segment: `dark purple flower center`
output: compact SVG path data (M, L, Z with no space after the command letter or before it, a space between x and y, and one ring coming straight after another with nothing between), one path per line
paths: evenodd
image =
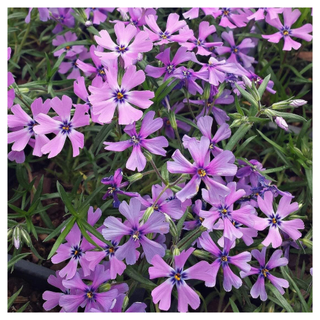
M31 120L27 125L27 126L29 133L34 134L33 127L34 129L34 126L38 124L35 120Z
M131 137L131 141L133 145L139 145L140 143L140 137L136 135L134 135Z
M290 35L292 32L290 28L291 27L285 26L281 28L280 31L280 33L284 36L282 37L290 36Z
M232 53L237 54L239 53L239 47L237 46L232 46L231 49Z
M229 212L228 207L224 206L220 206L219 210L218 211L220 212L220 216L223 220L224 219L230 216L230 210Z
M60 124L60 127L62 134L67 134L65 133L69 134L71 131L72 125L73 124L69 121L66 120L64 121Z
M262 82L261 76L260 78L258 75L252 74L248 77L251 81L255 82L255 84L261 84Z
M130 236L131 234L133 240L136 241L140 240L142 235L144 234L142 233L141 232L141 231L136 228L133 228L130 233Z
M228 265L230 259L227 252L225 251L224 251L219 254L219 258L218 258L222 267L224 267Z
M137 26L138 22L139 21L134 20L131 20L130 24L134 26Z
M211 150L215 148L215 142L214 143L213 140L209 146L210 151Z
M169 39L170 37L170 33L166 31L165 32L161 32L159 33L160 39Z
M173 285L175 284L179 285L182 284L187 277L186 273L181 269L183 268L179 268L176 270L172 270L170 274L171 282Z
M100 67L96 68L97 72L98 75L102 77L104 77L106 75L105 71L104 66L100 65L102 66L98 66Z
M123 54L128 51L128 47L127 47L124 45L120 45L116 47L116 51L119 53Z
M127 98L127 95L124 89L120 89L116 90L113 94L115 103L116 102L124 103Z
M78 64L76 63L77 59L74 59L72 62L72 64L73 68L78 69Z
M267 278L270 273L269 272L269 268L268 270L267 266L260 266L259 273L259 275L264 277Z
M194 44L197 46L203 46L204 42L203 40L199 39L198 40L194 40Z
M56 19L62 23L64 23L65 16L61 15L57 17L58 18Z
M275 227L276 227L281 225L281 218L279 214L272 214L271 216L270 214L268 221L270 226Z
M71 50L72 46L66 46L65 49L67 51Z
M238 229L241 225L242 224L238 223L232 219L231 220L231 221L234 227Z
M221 11L223 16L229 16L231 12L230 8L222 8L222 10Z
M205 177L207 175L206 170L202 168L198 168L197 173L200 177Z
M184 78L186 79L190 78L191 74L191 72L187 70L183 70L182 73Z
M112 242L112 246L107 245L105 249L106 256L110 255L111 257L115 255L115 251L116 252L118 248L117 246L117 242L113 241Z
M93 287L91 288L87 288L85 291L85 298L90 300L95 301L96 295L95 289Z
M71 256L75 259L80 259L82 255L82 248L81 250L80 246L77 245L73 247L71 251Z
M175 66L173 64L169 64L168 66L167 64L166 70L169 74L173 72L175 70Z

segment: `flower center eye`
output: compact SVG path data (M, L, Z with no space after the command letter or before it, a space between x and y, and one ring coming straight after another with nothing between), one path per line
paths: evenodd
M93 298L93 294L90 290L89 292L87 292L86 296L87 294L87 298L92 299Z
M105 75L105 71L102 69L98 71L100 75Z
M204 221L204 218L200 217L199 216L199 221L202 222Z
M273 218L272 221L273 224L276 224L277 223L277 219L275 218Z
M132 236L133 240L135 241L139 240L140 234L140 233L137 229L137 232L136 230Z
M114 253L115 251L116 250L112 247L111 247L107 250L109 250L109 253Z
M65 50L67 50L67 51L71 49L71 46L67 46L66 45Z
M138 137L134 136L132 136L131 139L134 144L139 144L139 140L140 141Z
M228 260L227 256L222 256L221 259L223 262L227 262Z
M226 214L227 212L227 208L226 210L225 208L221 210L221 213Z
M168 73L171 73L174 69L174 65L170 65L172 64L168 65L166 69Z
M212 142L209 146L209 149L213 149L214 148L214 144Z
M62 129L66 131L70 130L69 129L69 126L67 125L68 126L63 126Z
M117 99L120 100L123 98L123 94L120 92L118 92L117 95Z
M206 176L206 171L203 169L198 169L198 171L197 172L200 177L202 177Z
M181 274L180 273L176 273L174 277L177 281L180 281L181 279Z
M264 277L267 277L267 273L270 271L268 269L264 268L264 270L263 268L261 272L263 273Z

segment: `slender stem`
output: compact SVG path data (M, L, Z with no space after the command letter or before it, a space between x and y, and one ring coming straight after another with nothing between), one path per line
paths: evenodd
M151 159L149 160L153 168L158 176L165 185L167 185L167 183L163 178L161 175L161 174L155 164L153 160L154 159Z
M27 27L26 31L22 40L15 53L15 57L14 61L18 64L19 54L26 40L30 30L31 24L30 22Z

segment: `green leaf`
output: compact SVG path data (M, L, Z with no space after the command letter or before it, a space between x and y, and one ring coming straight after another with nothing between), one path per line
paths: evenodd
M143 277L140 273L135 270L133 266L129 265L128 264L124 272L132 279L133 279L142 284L150 288L151 289L155 288L157 285L151 281L147 278Z
M62 223L56 228L55 228L53 232L48 235L43 241L44 242L46 242L50 240L58 235L64 226L65 227L72 219L72 217L70 217Z
M61 245L65 238L68 234L72 228L75 223L76 219L75 217L72 217L71 221L67 224L65 228L62 232L58 238L55 242L47 258L48 261L52 256L53 256L60 245Z
M186 234L183 239L180 240L177 245L180 251L187 249L195 240L197 240L206 229L206 228L203 227L201 225L200 227L191 231L187 233Z
M240 114L243 116L245 116L245 114L241 107L240 108L239 100L237 95L235 95L235 105L238 112Z
M20 308L15 312L22 312L26 309L30 302L29 300L28 302L27 302Z
M235 154L241 154L241 153L251 141L257 137L255 134L254 136L252 136L247 139L236 149Z
M188 208L183 215L179 220L177 224L177 236L180 237L181 231L185 220L188 214Z
M76 217L78 216L78 214L74 208L68 195L65 191L62 185L57 180L57 189L60 196L65 205L71 214Z
M291 306L288 302L280 293L271 283L267 283L266 286L274 295L276 297L275 301L273 298L272 301L276 303L286 310L288 312L294 312L293 308Z
M92 234L94 236L103 242L111 246L112 244L111 242L106 240L102 235L100 232L99 232L85 220L81 220L81 224L85 230L86 230Z
M268 142L282 153L285 155L286 155L286 150L273 141L267 137L261 132L257 129L257 132Z
M245 135L251 128L252 126L252 124L248 123L244 123L240 125L240 126L234 134L232 135L225 148L225 150L233 150L233 149Z
M254 97L249 93L241 87L236 83L235 84L236 88L237 88L245 99L246 100L252 104L250 105L253 105L257 110L258 108L258 103Z
M9 269L16 263L20 260L24 258L30 254L30 252L26 252L28 253L24 253L18 254L10 259L8 263L8 269Z
M180 79L173 80L172 78L169 78L158 88L155 94L155 96L152 100L156 103L158 103L162 101L165 97L165 96L169 94L173 89L180 81ZM170 83L171 83L169 86L167 85Z
M56 48L55 49L53 52L53 53L68 46L86 45L90 45L94 43L90 40L78 40L76 41L66 42L60 45Z
M21 288L16 292L8 299L8 303L7 307L8 311L9 309L12 305L14 302L14 301L20 293L23 288L23 286L21 286Z
M229 300L231 307L234 313L235 312L239 312L239 310L235 303L232 299L233 298L229 298Z
M193 127L197 129L198 129L197 125L195 123L188 119L178 114L175 115L176 119L188 124Z
M9 203L8 202L8 206L17 213L21 215L22 216L26 216L27 214L27 212ZM9 215L10 217L10 212Z
M275 110L272 110L273 113L277 116L281 117L285 119L296 121L306 122L307 121L304 117L297 115L293 113L280 112Z
M271 77L271 74L270 74L266 77L265 77L263 81L260 85L258 89L258 94L259 92L260 100L262 98L263 94L265 91L268 83Z

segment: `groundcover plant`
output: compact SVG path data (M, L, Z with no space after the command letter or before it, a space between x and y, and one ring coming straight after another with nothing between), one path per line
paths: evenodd
M8 8L8 15L8 211L8 312L312 312L312 8L159 8Z

